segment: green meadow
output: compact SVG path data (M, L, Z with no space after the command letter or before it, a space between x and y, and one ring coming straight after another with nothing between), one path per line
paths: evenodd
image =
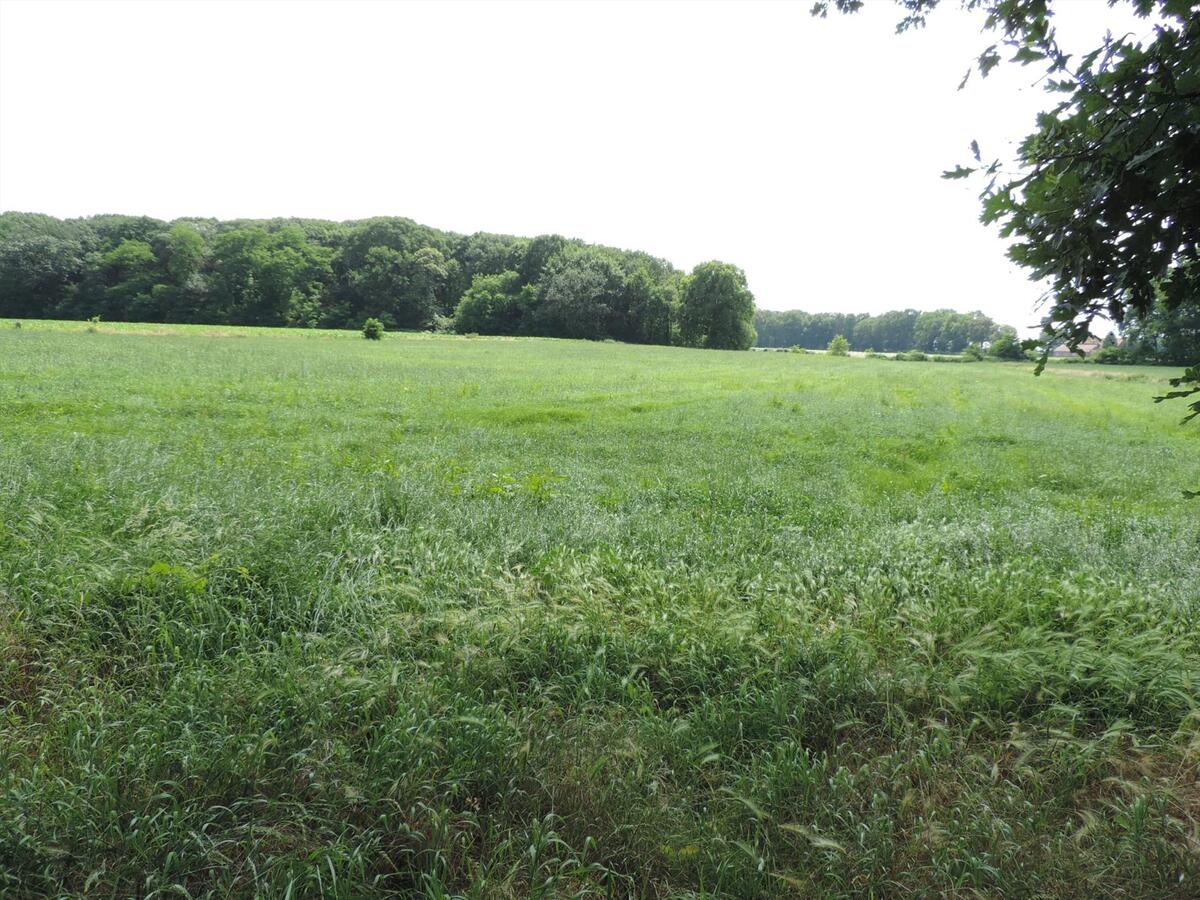
M1200 887L1200 508L1179 491L1200 485L1200 423L1180 428L1181 406L1152 403L1174 371L1056 364L1036 379L1029 363L934 364L782 353L705 351L573 341L392 334L375 343L350 332L0 321L0 896L210 897L1197 897Z

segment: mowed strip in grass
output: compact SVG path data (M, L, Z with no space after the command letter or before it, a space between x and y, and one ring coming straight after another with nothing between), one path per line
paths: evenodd
M1181 409L1150 402L1172 372L1061 366L1035 380L1031 365L910 363L773 353L730 353L546 340L390 335L377 344L348 333L37 323L0 323L0 893L189 896L928 896L1196 896L1200 883L1200 514L1178 492L1200 484L1200 427L1178 427Z

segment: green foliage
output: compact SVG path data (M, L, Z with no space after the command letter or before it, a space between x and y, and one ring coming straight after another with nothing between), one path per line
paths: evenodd
M1107 35L1099 48L1075 57L1058 46L1051 0L964 0L963 7L987 11L985 29L999 33L1014 63L1044 67L1043 85L1055 104L1037 117L1037 128L1020 143L1016 174L1000 159L983 164L977 142L970 145L977 166L959 167L945 175L952 179L978 174L983 180L981 221L999 226L1001 236L1012 239L1008 255L1035 279L1049 281L1049 307L1043 322L1048 347L1061 342L1074 349L1087 339L1097 316L1119 323L1182 311L1192 318L1200 308L1200 181L1196 178L1200 125L1200 16L1190 0L1131 0L1132 9L1142 18L1155 17L1154 36L1143 42L1131 34ZM896 0L906 13L898 30L921 25L940 0ZM983 77L1002 61L998 42L981 52L976 66ZM831 5L845 13L861 9L861 0L817 0L813 13L824 16ZM1170 394L1174 400L1192 395L1187 389ZM1192 343L1186 363L1196 362L1196 347Z
M755 309L753 296L748 289L744 273L736 266L716 261L699 263L688 278L684 281L680 317L680 336L684 345L718 349L746 350L753 345L756 335L753 323Z
M1174 389L1154 398L1156 403L1166 400L1193 398L1200 393L1200 366L1193 366L1185 370L1181 376L1171 379L1170 384ZM1186 423L1200 416L1200 396L1187 404L1187 411L1182 421ZM1190 498L1200 498L1200 489L1182 491L1184 496Z
M827 347L827 353L831 356L848 356L850 349L849 341L843 335L836 335L829 343Z
M524 334L530 326L529 322L536 300L536 287L528 284L522 285L520 275L512 270L493 275L476 275L470 287L459 302L454 315L454 329L460 333L472 333L489 335Z
M378 341L381 340L385 331L385 327L381 321L375 318L367 318L364 322L362 328L362 334L365 339Z
M1001 234L1018 238L1010 253L1014 260L1052 283L1053 301L1045 323L1055 333L1076 342L1086 337L1092 319L1101 313L1120 323L1129 315L1147 315L1163 287L1169 307L1195 306L1200 295L1197 238L1200 234L1200 187L1190 175L1200 123L1200 17L1182 12L1175 3L1163 2L1141 6L1165 17L1153 40L1145 46L1117 35L1073 64L1056 48L1052 30L1033 33L1031 26L1009 19L1026 31L1031 49L1047 61L1051 71L1068 77L1047 84L1063 98L1053 110L1040 116L1037 131L1026 138L1019 153L1025 172L1020 179L988 186L984 193L984 220L1001 224Z
M111 281L118 284L139 273L144 272L154 266L156 259L152 248L144 241L125 240L102 257L102 263Z
M915 310L893 311L874 316L863 314L823 313L810 314L799 310L781 311L759 310L754 314L759 346L780 347L796 345L812 349L824 349L836 335L846 336L851 350L879 349L894 352L915 348L928 352L958 353L970 343L988 341L1013 329L999 325L981 312L960 313L950 310L919 312Z
M975 343L970 343L962 350L962 358L966 361L981 361L984 357L983 351L979 344Z
M610 335L610 322L619 308L624 287L624 275L617 261L607 254L594 248L572 247L553 257L543 268L537 294L537 306L531 322L532 332L540 335L599 340Z
M207 250L203 236L190 224L180 222L170 227L166 237L166 255L165 266L167 273L176 285L183 285L199 274L204 266Z
M1123 346L1128 349L1130 357L1139 362L1173 365L1186 365L1200 359L1200 304L1172 306L1161 296L1146 315L1133 314L1128 315L1122 328Z
M1025 356L1019 340L1013 334L1004 334L992 342L988 352L993 357L1004 360L1023 360Z
M348 223L301 219L230 222L184 218L171 223L145 218L106 216L62 221L46 216L6 212L0 215L0 315L83 317L99 309L109 321L177 322L351 328L370 316L391 329L445 329L462 306L466 318L477 317L483 324L462 323L460 330L667 344L680 343L682 275L667 262L641 252L594 246L553 235L527 239L495 234L453 235L401 218L380 218ZM723 343L743 344L735 312L730 312ZM722 316L718 303L708 314ZM732 303L745 299L734 291Z
M564 252L572 244L567 239L557 235L541 235L530 240L518 269L522 285L538 283L542 278L544 270L549 261Z
M1169 391L1154 398L1156 403L1166 400L1186 399L1200 394L1200 366L1193 366L1185 370L1183 374L1170 380L1170 384L1175 390ZM1187 404L1187 411L1183 419L1184 424L1200 416L1200 397ZM1191 498L1200 497L1200 489L1183 491L1184 496Z
M219 234L214 240L212 248L212 272L207 294L210 307L217 322L255 324L261 323L307 325L311 315L306 315L306 298L319 297L332 276L331 265L333 251L309 242L300 226L288 225L274 232L248 227L241 227Z
M428 327L437 311L437 297L448 277L447 263L441 252L434 247L422 247L408 254L388 246L373 246L367 250L361 267L351 272L350 281L357 291L357 308L372 311L392 327L416 329Z
M79 278L84 258L84 252L80 242L47 234L30 233L12 228L12 236L0 242L0 315L28 317L58 313L64 305L74 282ZM11 214L0 214L0 220Z
M1178 502L1173 484L1200 485L1199 433L1144 397L1169 390L1163 368L1081 371L1052 364L1038 382L1011 366L836 365L821 355L728 354L616 344L399 334L368 344L352 331L113 323L97 332L35 319L0 334L0 897L263 897L1192 897L1199 873L1195 776L1200 645L1194 574L1200 567L1195 510Z
M110 317L117 318L119 310L129 310L135 319L154 318L152 291L154 280L154 270L157 260L153 250L145 241L126 239L111 250L101 256L99 262L99 277L102 288L97 288L87 302L92 308L99 307Z
M1111 346L1103 346L1092 355L1091 359L1094 363L1109 365L1128 365L1136 363L1132 353L1127 347Z
M477 275L494 275L518 269L525 260L530 242L522 238L480 232L460 239L450 248L448 270L451 280L447 287L447 299L451 301L455 297L461 297Z
M612 333L620 339L632 342L652 344L672 344L673 332L680 313L679 279L672 272L663 277L645 265L639 265L625 280L623 298L612 321Z

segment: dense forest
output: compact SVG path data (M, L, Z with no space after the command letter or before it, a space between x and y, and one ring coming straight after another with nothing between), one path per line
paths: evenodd
M309 219L232 220L189 218L170 221L112 214L64 221L38 213L0 213L0 317L51 318L308 327L359 328L367 317L378 318L388 329L433 329L485 334L549 336L734 349L754 346L823 349L840 334L854 351L958 353L970 344L1015 337L1016 331L979 312L896 310L877 315L756 310L742 270L724 262L702 262L689 274L648 253L603 247L555 235L526 238L488 233L461 235L390 217L342 223ZM1161 303L1145 316L1131 315L1099 361L1187 364L1200 352L1200 316L1189 307L1169 310Z
M981 312L961 313L952 310L920 311L909 309L887 312L879 315L840 313L809 313L797 310L783 311L758 310L754 321L760 347L800 347L808 349L825 349L834 337L842 335L849 341L850 349L895 352L914 350L937 353L958 353L969 345L995 340L1005 334L1015 337L1017 332L1011 327L998 324Z
M568 337L745 350L753 344L754 301L741 270L727 263L702 262L688 275L650 254L592 245L555 235L524 238L483 232L465 236L390 217L343 223L308 219L234 220L186 218L168 222L146 217L108 215L62 220L34 213L0 213L0 317L53 318L310 327L357 327L372 316L389 328Z

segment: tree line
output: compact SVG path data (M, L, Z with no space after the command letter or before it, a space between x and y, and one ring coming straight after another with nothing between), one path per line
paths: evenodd
M836 336L844 336L849 343L849 349L857 351L900 352L915 350L931 353L959 353L969 345L995 341L1004 336L1016 338L1016 330L1010 326L999 324L981 312L962 313L951 310L920 311L908 309L886 312L879 315L839 313L808 313L800 310L780 311L758 310L754 322L760 347L800 347L806 349L825 349Z
M1096 356L1096 362L1115 364L1155 364L1177 366L1192 366L1200 357L1200 305L1171 305L1161 296L1146 314L1128 313L1118 333L1110 333L1104 340L1104 344Z
M357 327L374 317L390 329L433 329L483 333L601 339L726 349L748 349L754 342L754 300L742 271L729 263L705 261L686 274L651 254L594 245L552 234L530 238L488 233L461 235L392 217L346 222L305 219L235 220L184 218L168 222L147 217L108 215L62 220L37 213L0 213L0 317L55 318L333 328Z

